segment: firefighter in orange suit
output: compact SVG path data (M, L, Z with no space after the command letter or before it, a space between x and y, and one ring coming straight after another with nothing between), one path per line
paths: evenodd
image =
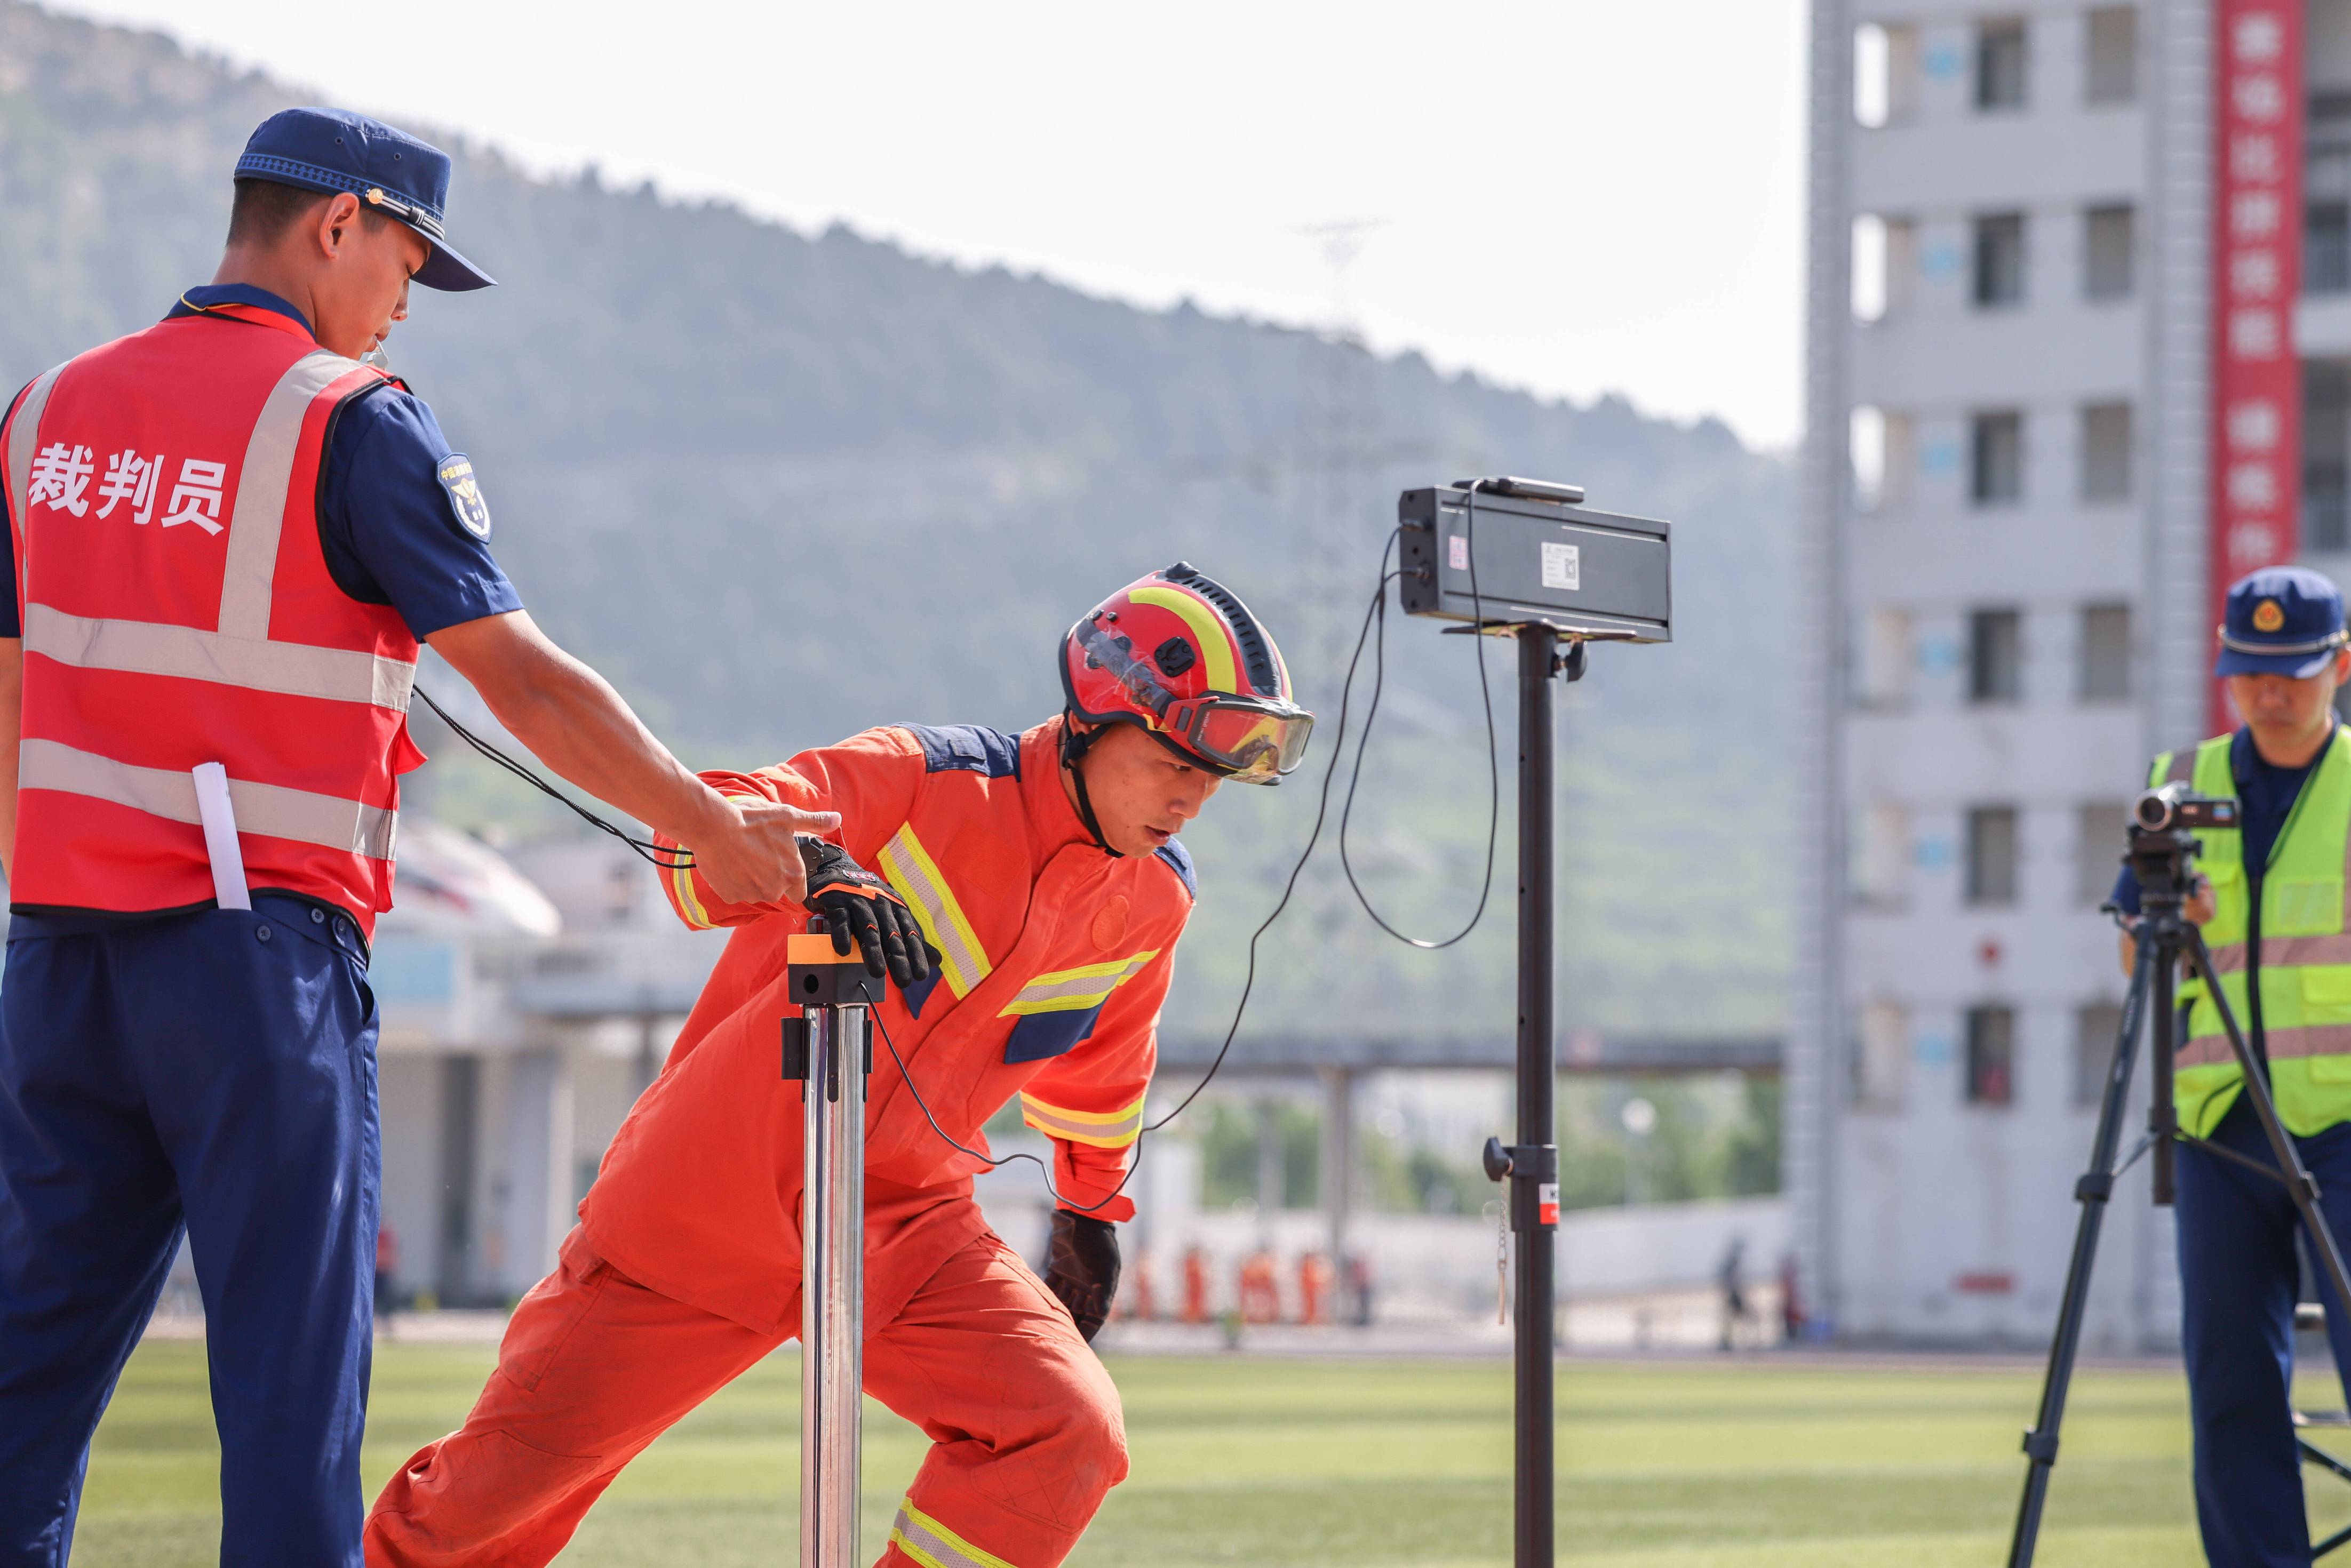
M1139 1133L1174 951L1196 895L1191 863L1176 836L1226 777L1269 784L1298 764L1310 728L1273 642L1238 597L1182 563L1124 588L1074 625L1061 648L1066 711L1017 736L974 727L878 729L755 774L704 775L724 794L840 812L844 826L810 873L810 905L831 915L871 891L862 935L869 967L901 981L883 1004L867 1116L865 1387L934 1439L879 1561L894 1568L1052 1568L1071 1548L1127 1463L1116 1390L1086 1344L1110 1310L1118 1274L1114 1221L1134 1211L1121 1191ZM670 1425L797 1332L800 1315L801 1090L778 1075L786 937L806 926L799 906L728 903L689 871L664 879L685 922L736 930L664 1069L617 1134L555 1272L517 1307L495 1372L464 1428L419 1452L389 1483L368 1521L367 1557L375 1565L540 1564L553 1557L619 1469ZM988 1229L972 1194L986 1121L1017 1095L1027 1124L1051 1138L1057 1209L1042 1281ZM904 941L892 921L909 911L920 933Z

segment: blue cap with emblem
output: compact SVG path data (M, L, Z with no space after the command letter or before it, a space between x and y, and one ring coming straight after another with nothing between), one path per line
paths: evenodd
M260 180L331 193L347 192L409 226L430 243L431 254L413 281L442 291L464 291L490 286L496 282L448 244L444 232L444 215L451 172L451 159L439 149L369 117L344 110L308 108L284 110L265 120L251 136L235 171L235 178Z
M2251 573L2229 589L2214 675L2275 674L2302 680L2318 674L2346 639L2343 597L2335 584L2321 573L2301 566L2274 566Z

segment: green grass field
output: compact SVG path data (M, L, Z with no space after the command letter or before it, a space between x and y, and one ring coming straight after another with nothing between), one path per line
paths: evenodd
M1736 1363L1566 1365L1560 1380L1559 1539L1562 1556L1593 1568L1805 1568L2000 1563L2022 1471L2016 1444L2037 1392L2037 1375L1999 1368L1895 1371L1779 1365L1767 1356ZM1491 1565L1509 1560L1510 1370L1502 1362L1293 1360L1229 1357L1113 1360L1128 1411L1134 1473L1113 1496L1071 1563L1094 1565L1300 1564ZM613 1486L561 1562L570 1564L771 1567L792 1557L798 1364L787 1354L757 1369L656 1444ZM2077 1383L2041 1559L2050 1568L2195 1564L2183 1385L2176 1373L2093 1371ZM136 1355L97 1439L75 1563L95 1568L197 1568L216 1555L215 1449L200 1345L148 1343ZM491 1347L389 1345L379 1350L366 1468L371 1489L413 1449L459 1420L494 1358ZM921 1456L920 1434L869 1404L866 1538L877 1551L891 1511ZM2314 1478L2313 1520L2329 1530L2351 1517L2351 1487Z

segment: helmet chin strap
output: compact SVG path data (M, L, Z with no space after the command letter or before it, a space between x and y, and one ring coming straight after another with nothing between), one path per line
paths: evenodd
M1064 711L1064 728L1060 752L1061 761L1071 775L1077 809L1082 824L1099 848L1112 857L1123 857L1122 853L1110 846L1103 835L1092 804L1084 777L1079 763L1103 732L1102 725L1081 732L1077 729L1075 715Z

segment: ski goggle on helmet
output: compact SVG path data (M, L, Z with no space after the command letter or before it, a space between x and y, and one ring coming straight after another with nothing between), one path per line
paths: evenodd
M1079 620L1061 641L1061 670L1068 711L1088 722L1136 724L1186 762L1246 784L1271 784L1295 769L1303 758L1314 715L1295 704L1286 666L1271 638L1237 596L1181 561L1127 586Z

